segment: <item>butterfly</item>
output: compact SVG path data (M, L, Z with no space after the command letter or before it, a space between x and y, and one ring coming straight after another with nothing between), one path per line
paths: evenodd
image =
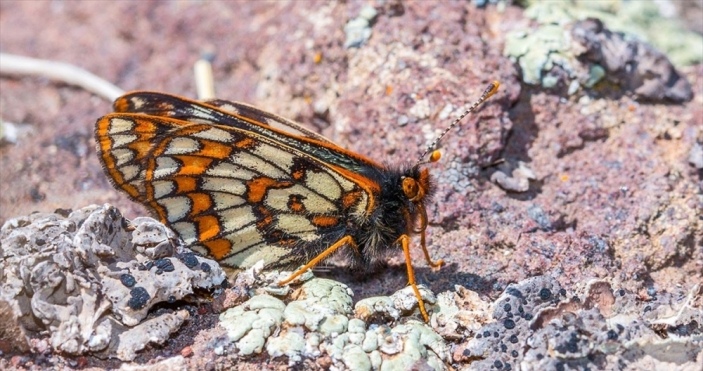
M414 166L388 167L346 149L294 122L246 104L221 100L199 101L162 93L141 91L129 93L116 99L113 112L97 120L95 131L98 156L111 183L135 201L144 205L165 224L175 231L189 248L226 266L246 268L263 259L268 269L304 265L279 285L285 285L344 246L352 269L369 267L380 262L390 252L400 247L404 253L409 283L415 293L423 320L429 319L424 303L416 284L409 247L412 235L418 234L426 261L433 268L441 267L443 260L433 261L427 249L425 236L428 223L426 206L434 190L427 164L439 160L440 154L436 148L441 138L463 118L496 92L499 84L493 81L476 102L447 128L426 150Z

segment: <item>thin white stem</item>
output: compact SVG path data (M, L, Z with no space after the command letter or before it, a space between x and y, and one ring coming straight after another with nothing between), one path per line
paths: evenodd
M124 94L123 90L103 79L85 70L67 63L37 59L3 53L0 53L0 74L5 75L26 75L43 77L80 87L106 99L111 102L120 96Z

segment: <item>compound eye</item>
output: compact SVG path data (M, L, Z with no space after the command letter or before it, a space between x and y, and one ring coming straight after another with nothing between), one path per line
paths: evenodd
M404 177L402 181L402 188L404 193L406 197L412 200L413 199L418 195L419 187L416 180L412 178L406 177Z

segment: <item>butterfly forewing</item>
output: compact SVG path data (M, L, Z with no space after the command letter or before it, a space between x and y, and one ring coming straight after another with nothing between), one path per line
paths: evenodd
M244 121L223 111L165 95L157 99L147 99L141 94L122 97L115 105L124 107L126 99L131 108L105 116L98 121L96 132L102 162L116 186L153 210L158 217L176 230L186 243L231 266L248 266L261 259L282 265L314 256L318 253L316 247L323 249L345 234L345 220L365 214L372 208L374 185L361 175L311 156L300 149L307 137L288 135L286 143L265 135L267 131L247 129L265 127ZM224 125L215 120L228 121Z
M172 118L195 123L207 123L217 125L229 126L264 136L284 145L290 146L315 158L355 171L368 167L377 168L382 167L364 157L341 148L324 137L312 132L293 122L244 104L219 100L210 101L211 104L194 101L179 97L155 92L136 92L128 94L117 99L114 104L115 111L123 113L135 113Z

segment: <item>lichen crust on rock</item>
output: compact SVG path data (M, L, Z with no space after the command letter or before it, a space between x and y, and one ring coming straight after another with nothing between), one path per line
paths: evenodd
M33 214L8 220L0 231L2 249L0 298L9 304L16 319L31 338L49 334L51 346L58 351L75 355L95 352L129 361L150 342L164 342L188 317L188 312L164 313L144 321L154 304L184 299L198 289L212 288L221 284L226 277L216 262L196 255L180 246L176 237L170 230L151 218L138 218L131 222L124 218L116 208L106 204L102 206L93 205L68 213Z

